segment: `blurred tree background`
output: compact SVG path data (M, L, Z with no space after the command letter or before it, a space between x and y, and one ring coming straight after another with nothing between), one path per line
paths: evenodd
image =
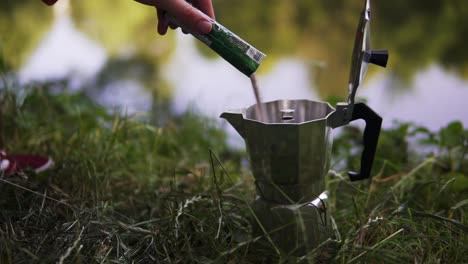
M44 34L50 27L53 18L52 13L52 9L48 9L40 8L44 5L41 1L35 0L24 0L20 1L12 0L1 0L0 5L0 57L3 57L3 65L16 69L20 67L25 61L30 53L38 44ZM43 12L38 12L38 10L43 10Z
M268 55L261 68L264 73L279 59L288 56L294 56L305 60L309 64L320 94L324 98L331 96L345 96L355 31L363 1L349 0L322 1L314 0L297 0L293 1L267 0L247 1L212 0L218 21ZM421 1L393 0L395 1L372 1L372 46L376 49L388 49L391 53L389 69L396 78L408 82L416 72L435 63L466 78L468 74L468 51L464 46L468 37L468 2L464 0L431 0ZM170 57L174 44L174 33L164 37L157 36L155 10L132 1L125 0L115 1L75 1L70 1L73 20L79 29L106 48L112 61L119 61L120 56L139 58L146 64L150 61L155 63L151 68L156 80L162 64ZM48 8L38 0L3 0L0 4L0 63L16 70L20 67L50 27L53 17L52 8ZM218 58L215 54L200 44L201 53Z

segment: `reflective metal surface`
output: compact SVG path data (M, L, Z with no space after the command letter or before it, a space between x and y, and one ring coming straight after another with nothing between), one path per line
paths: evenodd
M365 5L361 13L360 20L357 29L355 39L354 47L352 57L351 68L349 82L349 91L348 104L354 104L354 100L356 92L359 86L363 80L367 71L369 60L365 58L366 52L370 52L370 5L369 0L365 0Z
M260 104L263 112L264 118L260 117L256 109L256 105L251 106L245 110L245 119L260 122L267 124L299 124L311 121L316 121L319 119L325 119L334 109L327 103L318 102L306 100L279 100L275 101Z
M258 121L260 118L255 110L255 106L236 112L225 112L221 116L229 121L245 140L250 159L251 170L256 180L257 191L265 200L278 203L290 203L310 201L323 192L325 187L324 178L328 171L332 145L332 129L327 123L327 117L335 110L327 103L304 100L279 100L271 102L264 103L264 109L268 117L268 123Z
M347 103L338 103L335 110L328 103L305 100L279 100L260 104L237 110L224 112L221 116L231 124L245 140L251 167L259 197L255 200L252 206L256 216L253 226L254 234L263 236L265 231L282 250L293 251L311 249L326 238L332 236L327 221L327 204L328 195L325 189L325 177L329 170L333 138L331 129L348 124L352 120L363 119L366 123L363 138L364 146L361 162L361 172L349 172L351 181L369 178L381 127L381 118L363 103L355 103L354 98L358 87L362 81L366 72L368 63L372 63L382 66L387 65L388 51L371 51L369 30L370 10L369 0L365 1L357 31L349 83L349 95Z
M332 229L329 223L329 216L323 208L327 208L327 197L325 192L319 196L323 199L316 198L321 202L317 202L318 207L311 202L304 204L276 204L266 201L259 196L253 203L252 208L256 215L258 221L254 221L252 226L254 237L263 237L264 242L270 242L264 237L267 235L271 238L276 247L287 253L302 256L319 245L323 241L334 236ZM266 235L264 231L270 232Z
M386 67L388 59L388 51L384 50L371 50L371 38L370 27L371 13L370 0L365 0L364 6L361 12L360 18L355 37L355 41L353 50L350 74L348 88L348 98L347 102L349 105L348 110L351 116L354 106L356 93L359 86L363 81L367 72L369 62L379 66Z

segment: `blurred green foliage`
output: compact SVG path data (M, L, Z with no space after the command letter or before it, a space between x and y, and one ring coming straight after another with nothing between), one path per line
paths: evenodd
M212 0L218 21L238 35L268 55L260 69L261 72L267 71L279 59L285 56L296 56L308 62L322 97L337 96L346 96L354 36L363 2L354 0L322 1L300 0L295 1L263 0L252 1L242 0L235 1L221 0ZM468 2L463 0L443 1L439 0L417 1L397 0L393 1L371 1L373 47L377 49L386 49L390 51L389 69L396 77L408 83L416 72L433 63L437 63L465 77L468 76L468 52L464 45L468 34ZM119 0L111 3L103 1L71 1L72 16L78 28L106 47L112 56L132 55L145 56L159 64L169 57L174 46L174 33L164 37L158 36L156 32L157 21L154 9L131 1ZM7 0L0 3L0 46L8 59L7 63L17 69L50 25L51 9L36 0L15 1ZM216 58L213 52L203 47L202 52ZM375 72L371 66L370 75Z
M208 158L208 151L211 147L222 153L228 149L225 132L217 129L215 120L188 113L177 116L171 115L162 126L153 121L161 117L160 112L151 112L144 115L123 116L120 112L113 114L95 103L83 93L70 94L64 91L52 95L50 85L46 83L22 88L29 90L26 98L21 99L19 94L10 92L11 87L0 90L0 143L1 149L9 149L34 153L49 153L58 164L66 160L70 161L59 169L70 175L80 174L100 163L107 168L96 173L103 175L116 168L105 164L121 163L128 168L114 173L110 177L118 177L131 175L136 178L143 177L144 183L169 180L177 169L191 168ZM154 176L137 175L141 169ZM79 179L75 182L70 179L69 183L80 185ZM83 163L88 164L82 168L74 166ZM40 105L41 111L36 111Z
M33 50L38 44L43 36L50 28L52 20L52 9L48 8L39 0L23 0L19 1L13 0L2 0L0 3L0 54L3 54L4 60L0 60L2 65L17 68L21 66L26 60Z
M226 134L218 128L214 120L187 113L180 116L172 116L162 125L128 116L110 114L81 93L69 94L61 92L47 84L37 84L31 87L17 87L13 84L0 91L0 148L11 151L49 154L55 160L55 167L38 175L29 170L11 176L0 175L0 263L47 263L64 261L70 263L355 263L468 263L468 221L468 160L466 156L468 131L458 122L453 122L438 131L433 132L413 124L402 123L381 132L372 180L351 183L344 172L360 161L360 152L354 150L362 138L362 131L349 125L335 140L333 157L343 159L344 167L333 166L335 171L327 176L327 186L330 196L327 212L334 218L331 224L336 235L300 258L283 252L277 253L261 243L262 236L251 236L253 212L249 205L255 196L253 177L244 164L247 153L230 149L226 143ZM26 97L20 98L18 91L32 89ZM211 148L216 161L210 164ZM424 145L433 149L416 149Z
M158 58L163 59L168 57L172 50L174 45L173 34L163 38L157 35L156 26L157 25L156 12L154 8L142 5L132 1L123 1L121 0L110 3L105 1L71 1L71 6L72 16L78 28L86 33L107 48L111 55L134 54L139 55L144 55L153 59Z
M218 21L267 54L268 56L260 70L271 65L275 60L284 56L297 56L308 61L314 75L322 97L337 96L345 96L351 60L351 55L355 33L363 1L342 0L338 1L312 1L308 0L288 1L239 1L213 0ZM372 1L371 6L372 10L371 21L373 49L388 49L390 53L389 70L398 78L408 83L416 72L433 63L438 63L466 78L468 69L467 64L468 53L464 46L468 30L468 2L462 0L446 1L435 0L427 1L410 1L399 0L379 2ZM371 66L370 74L376 71Z
M427 177L438 177L437 181L443 180L447 181L447 189L453 192L462 194L468 190L468 162L466 158L468 153L468 130L460 121L454 121L437 131L433 132L412 123L398 123L392 128L381 131L376 157L373 166L373 173L378 179L393 178L399 178L403 172L418 175L427 181ZM336 167L336 169L352 168L359 169L361 157L360 157L362 141L362 132L358 127L348 126L343 129L341 135L334 142L335 161L346 160L344 168ZM420 166L423 159L427 164ZM348 153L354 153L351 157Z
M468 53L464 44L467 40L468 26L468 2L462 0L442 1L438 0L422 1L411 1L398 0L394 1L381 1L375 3L376 11L375 31L377 32L375 40L378 45L384 45L393 52L392 61L392 68L407 79L418 69L432 63L437 62L467 77L468 69L467 57Z
M318 77L316 81L322 96L326 97L334 95L343 96L347 93L347 82L354 36L362 4L357 1L341 1L341 4L327 1L309 1L301 0L292 2L288 1L231 1L215 0L214 4L218 20L233 31L238 33L269 56L264 61L278 59L284 56L296 56L301 58L311 65L310 70Z
M234 31L241 33L247 40L271 57L276 58L286 55L296 55L311 62L311 71L319 72L317 83L322 96L345 95L351 58L354 36L363 2L354 0L324 1L299 0L295 1L241 1L213 0L218 20ZM391 52L388 68L404 81L410 81L413 74L432 63L438 63L466 77L468 70L468 52L464 45L468 37L468 2L462 0L442 1L438 0L420 1L395 0L397 1L371 1L371 24L373 49L387 49ZM323 62L322 66L317 67L317 62Z

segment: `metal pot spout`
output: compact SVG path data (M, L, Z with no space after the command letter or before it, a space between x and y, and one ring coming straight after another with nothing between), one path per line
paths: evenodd
M244 110L229 110L231 111L223 112L220 117L223 118L229 122L232 127L234 127L237 132L245 139L244 120L243 114Z

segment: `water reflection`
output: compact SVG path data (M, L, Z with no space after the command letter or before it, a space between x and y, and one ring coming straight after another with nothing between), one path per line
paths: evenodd
M466 18L461 12L468 4L458 1L443 4L443 12L437 11L440 5L428 5L417 12L422 15L418 18L407 14L415 8L420 8L421 4L399 0L391 3L374 1L377 8L373 22L376 48L389 48L391 55L389 63L390 70L375 68L359 90L357 96L367 98L370 106L384 117L384 126L391 126L394 119L415 122L435 130L456 119L468 125L468 114L464 113L464 100L468 94L468 83L458 75L445 69L456 67L456 72L464 72L467 50L456 45L468 34L458 34L468 24L462 23L455 29L450 29L450 25ZM268 54L259 79L263 100L296 99L323 100L331 95L346 96L353 36L361 6L360 1L345 1L340 5L327 1L321 2L299 1L294 5L284 1L264 2L266 8L260 16L256 10L248 7L263 2L238 1L217 3L218 18L225 25ZM137 46L133 51L145 50L143 62L153 61L156 69L145 75L152 75L146 81L137 76L122 78L122 74L109 73L116 78L101 85L104 89L99 93L98 102L114 107L118 106L136 111L148 111L151 103L161 97L161 88L166 80L173 87L172 106L174 111L179 112L191 109L214 118L227 109L245 107L255 103L249 80L222 59L207 59L194 45L195 40L190 36L177 33L174 47L167 47L173 38L159 38L153 33L148 35L146 29L155 29L156 23L153 12L151 21L146 24L144 34L138 34L132 31L126 33L146 36L138 41L146 44L146 48ZM107 49L90 40L75 28L68 15L57 16L52 28L20 71L23 80L31 80L67 77L72 73L85 82L96 77L105 64L115 59L115 54L108 60ZM427 30L431 24L432 18L437 18L438 24L434 31L445 34L433 34ZM109 37L109 46L117 46L123 35L117 40ZM134 16L132 27L139 28L139 16ZM399 8L406 7L404 14L395 15ZM158 40L149 45L146 37ZM242 12L242 19L238 19L234 12ZM310 65L312 61L319 61L319 67ZM97 11L92 14L97 20L101 11ZM411 78L402 78L403 73L410 73ZM105 10L104 3L100 8L107 14L112 11ZM283 17L280 26L276 15ZM441 63L420 69L437 61ZM239 138L234 131L230 131L234 138ZM84 1L79 5L85 5L90 1ZM162 57L170 59L162 62ZM113 18L120 16L112 13ZM258 28L266 29L259 32ZM125 56L133 55L127 52Z
M165 74L170 82L174 85L174 106L176 111L182 112L191 107L197 109L203 113L212 116L218 115L228 107L239 108L255 104L255 99L250 80L222 59L207 59L200 54L194 45L195 40L189 36L178 33L175 53L165 68ZM290 99L308 98L313 99L318 99L318 95L311 89L308 71L305 63L297 59L290 59L286 58L279 61L268 73L259 76L260 91L263 100Z
M19 71L19 77L23 82L34 81L45 81L53 79L58 79L70 76L78 82L76 88L81 87L84 81L92 77L102 69L107 59L106 50L97 43L92 41L84 34L76 30L72 20L65 12L58 12L52 27L39 44L23 66ZM57 8L59 11L62 6L58 4Z
M468 98L468 82L462 79L453 73L448 72L438 65L432 65L432 66L416 74L413 81L408 89L400 89L402 84L395 80L390 74L377 76L366 83L361 91L361 96L367 99L372 108L384 117L383 125L387 127L392 125L394 120L413 122L424 126L432 130L437 130L454 120L459 120L468 126L468 112L466 109L466 98Z
M466 100L468 93L468 82L463 80L456 75L446 71L440 66L434 65L414 75L414 81L407 87L390 73L383 70L366 81L358 91L357 97L366 99L370 107L383 117L383 127L390 127L397 121L414 122L434 130L438 130L453 120L460 120L468 126L468 114L465 110ZM192 108L206 115L217 118L220 113L228 109L245 107L255 103L253 93L248 79L222 60L208 60L202 56L194 48L192 39L188 36L180 35L177 39L177 45L175 53L166 70L166 74L174 85L174 105L176 110L180 112ZM313 78L307 68L307 64L298 59L282 59L268 74L260 75L259 79L261 92L264 101L280 99L297 99L324 100L315 91ZM229 131L235 138L236 132L228 126ZM244 144L234 138L237 144ZM343 85L342 89L346 91L347 87Z
M174 110L179 113L189 110L195 111L217 119L221 113L229 109L241 108L255 104L255 99L251 84L248 78L222 59L208 59L201 55L195 47L193 38L179 33L177 39L175 52L172 58L165 68L165 76L174 85L173 104ZM308 69L305 63L297 59L282 59L266 74L259 76L260 93L263 101L267 101L279 99L300 99L305 98L313 100L318 99L318 95L311 88ZM225 123L225 127L230 135L229 139L231 144L237 146L243 146L244 142L239 138L237 132Z
M418 73L407 89L402 89L402 83L383 70L365 82L358 92L358 97L366 98L370 106L384 117L383 127L390 127L395 120L415 122L433 129L437 129L456 119L468 125L468 115L465 110L465 99L468 95L468 83L452 73L446 71L435 65ZM174 54L163 68L162 76L173 85L173 110L180 113L189 109L211 117L216 118L225 110L249 106L255 102L249 79L221 59L207 59L194 47L195 40L190 36L178 33ZM21 72L24 79L65 77L70 69L100 69L103 53L92 53L102 49L94 45L90 45L86 39L79 40L80 35L66 20L57 24L39 47ZM286 58L278 61L268 73L258 76L263 100L290 99L324 100L315 91L314 80L307 63L296 58ZM143 89L144 85L130 79L123 79L120 72L115 81L107 83L97 95L97 101L111 107L119 107L130 111L148 111L152 100L151 95ZM243 142L230 126L225 125L230 135L231 143L236 146L243 146ZM94 59L80 59L78 54L68 54L67 47L76 51L83 50L85 54L94 54ZM74 40L74 46L70 46L68 40ZM64 56L54 56L50 54L61 54ZM346 91L346 85L341 88ZM92 62L94 66L88 66Z

